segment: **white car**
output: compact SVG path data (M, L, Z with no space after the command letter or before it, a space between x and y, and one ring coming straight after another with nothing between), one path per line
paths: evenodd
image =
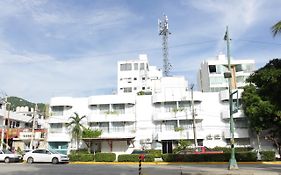
M2 149L4 150L0 150L0 161L4 161L5 163L14 162L19 162L21 159L21 155L15 154L8 150Z
M23 158L23 160L30 164L34 162L49 162L54 164L61 163L65 163L69 162L69 159L67 155L61 154L53 150L47 149L37 149L26 153Z

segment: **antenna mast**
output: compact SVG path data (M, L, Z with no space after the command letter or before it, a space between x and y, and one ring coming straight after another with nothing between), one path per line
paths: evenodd
M162 42L163 58L163 76L169 76L170 71L171 67L171 64L169 63L168 56L168 35L171 34L168 29L168 17L165 15L163 15L163 19L162 20L158 20L159 34L160 35L162 35Z

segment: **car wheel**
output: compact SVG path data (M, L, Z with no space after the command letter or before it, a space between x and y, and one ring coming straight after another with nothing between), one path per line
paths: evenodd
M10 162L10 158L8 157L7 156L4 160L5 163L9 163Z
M32 164L33 163L33 159L34 158L30 157L27 159L27 163Z
M54 164L57 164L59 162L58 159L59 158L54 157L52 160L53 165Z

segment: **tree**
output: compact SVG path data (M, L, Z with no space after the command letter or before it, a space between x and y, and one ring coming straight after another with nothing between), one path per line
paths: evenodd
M272 32L274 37L279 33L281 32L281 19L280 21L276 23L276 24L271 27Z
M84 127L81 122L86 116L84 116L80 117L75 111L74 115L69 118L71 120L69 124L68 122L66 126L68 127L72 126L72 135L76 140L77 150L79 147L79 142L81 135L82 137L82 132L84 128Z
M99 129L93 130L90 128L85 128L82 133L82 138L86 139L84 141L88 148L88 153L90 153L90 151L92 144L91 138L96 138L100 136L101 136L102 132L102 130L97 130ZM95 154L95 149L94 152Z
M275 134L280 133L281 123L281 59L273 59L263 67L253 73L247 80L251 84L244 88L244 91L242 95L242 103L245 114L248 118L250 123L250 127L257 133L257 138L259 141L259 136L263 131L267 140L272 141L279 151L279 154L281 154L281 134Z

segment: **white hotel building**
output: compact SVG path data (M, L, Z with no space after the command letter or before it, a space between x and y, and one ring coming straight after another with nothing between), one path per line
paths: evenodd
M86 127L103 130L101 137L92 140L91 150L98 152L113 152L117 154L131 153L135 149L161 149L163 153L171 152L173 147L182 139L193 141L194 138L193 133L192 103L191 92L188 88L188 84L184 77L162 77L162 72L153 66L150 66L146 55L140 55L138 59L118 62L118 90L116 95L107 95L93 96L85 98L61 97L55 97L50 100L50 112L49 125L47 139L49 147L65 153L78 148L71 136L70 128L65 127L70 118L76 111L80 116L87 115L83 123ZM227 88L227 80L222 80L225 84L216 82L220 89L214 89L212 77L223 77L224 68L218 66L226 64L221 54L218 60L203 62L201 68L200 90L193 93L196 128L198 143L207 147L224 146L230 146L230 140L229 115L228 102L228 90L220 91ZM242 111L240 110L234 114L235 124L235 140L237 146L250 146L257 147L256 142L248 127L247 121ZM242 64L236 67L237 86L233 87L241 87L244 82L237 77L242 77L243 81L253 71L254 61L237 60L232 62L236 65ZM262 140L262 148L271 148L269 144ZM80 148L86 146L81 140ZM212 64L216 66L215 76L213 68ZM240 89L238 99L242 98ZM242 73L238 67L242 69Z

